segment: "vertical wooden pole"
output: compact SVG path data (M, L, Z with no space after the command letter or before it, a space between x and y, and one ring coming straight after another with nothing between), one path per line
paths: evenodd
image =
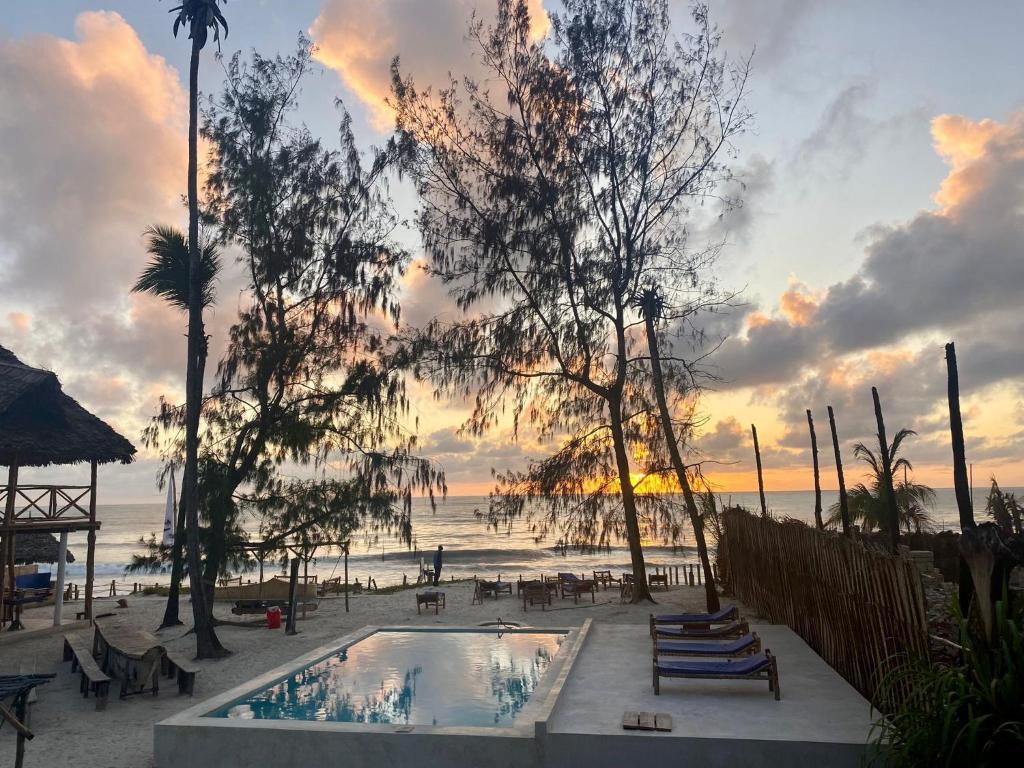
M92 460L90 468L89 518L90 526L87 536L87 552L85 597L84 610L86 619L91 621L93 617L93 588L95 565L95 551L96 535L95 524L96 520L97 468L97 462Z
M807 408L806 412L810 435L812 452L813 474L815 495L814 514L816 526L818 530L824 530L824 525L822 515L822 506L819 467L817 443L812 414L811 410Z
M62 623L62 617L64 593L68 536L69 535L67 529L60 532L60 537L57 572L57 581L56 590L54 598L54 613L53 626L60 626Z
M971 486L967 472L964 434L959 399L958 367L954 342L945 345L947 368L947 387L953 459L953 469L955 492L959 514L961 530L975 527L971 494ZM958 600L962 615L967 616L973 591L973 582L965 561L961 555Z
M297 620L297 602L298 582L300 559L297 557L293 557L291 563L289 585L289 614L286 626L286 635L293 635L297 634L296 624Z
M349 611L349 571L348 567L349 545L347 542L344 546L344 569L345 591L345 610L347 614Z
M852 535L849 513L848 501L841 455L840 445L832 405L827 407L833 444L838 478L840 511L843 535L848 537Z
M887 496L885 500L889 524L890 548L894 554L897 550L899 539L899 518L894 489L891 460L879 396L876 388L872 386L872 394L876 419L883 472L882 485L882 491Z
M761 458L759 448L759 444L757 435L756 426L752 424L751 429L755 454L759 494L762 517L767 517L767 509L764 488Z
M15 581L14 572L14 519L16 503L19 464L16 455L11 461L8 473L7 495L3 520L3 524L6 529L0 542L0 597L1 599L8 583L12 593ZM0 620L4 614L4 608L0 599Z

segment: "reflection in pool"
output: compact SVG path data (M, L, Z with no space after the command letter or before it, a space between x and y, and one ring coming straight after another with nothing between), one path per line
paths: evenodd
M385 631L377 632L339 652L294 673L270 687L212 713L216 717L465 726L509 726L532 695L565 637L564 632L527 632Z

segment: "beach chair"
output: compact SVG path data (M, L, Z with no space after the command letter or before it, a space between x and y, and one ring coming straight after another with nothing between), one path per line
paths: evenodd
M614 578L610 570L593 570L593 577L595 582L596 582L606 590L613 584L615 584L621 587L621 579Z
M539 602L543 611L546 605L551 605L551 593L546 583L542 581L539 580L535 581L528 581L523 583L521 594L523 602L523 610L527 611L527 604L534 605Z
M780 691L776 658L767 649L762 653L740 659L720 661L694 660L690 661L661 661L656 658L653 662L653 685L655 695L660 695L660 677L675 678L717 680L764 680L768 682L769 692L773 692L776 701L780 701Z
M738 637L750 633L748 622L744 619L713 627L696 627L685 625L676 627L664 626L655 626L652 630L654 637L684 639L707 639L714 638L721 639Z
M596 581L590 580L582 579L571 573L565 572L558 572L558 579L561 596L564 599L567 595L571 595L574 599L574 603L578 603L579 595L588 593L591 594L592 602L596 602Z
M726 642L712 642L696 640L679 641L675 640L655 640L653 654L655 659L664 656L689 656L736 657L757 654L761 649L761 641L756 632L744 635Z
M657 626L678 625L694 627L708 627L713 624L724 624L739 619L738 607L734 605L725 607L714 613L694 613L650 615L650 621L651 635L654 636L654 628Z

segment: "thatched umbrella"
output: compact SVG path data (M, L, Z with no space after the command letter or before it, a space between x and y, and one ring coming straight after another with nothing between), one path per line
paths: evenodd
M19 535L16 539L14 561L16 565L35 563L54 563L58 561L60 548L58 539L51 534L43 532L31 532ZM75 562L75 557L69 549L66 553L66 562L71 563Z

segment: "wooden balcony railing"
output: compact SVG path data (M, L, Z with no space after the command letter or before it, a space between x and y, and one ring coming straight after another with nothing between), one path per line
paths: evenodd
M89 498L92 486L26 485L18 485L15 490L15 521L20 522L31 520L77 520L82 518L89 519ZM0 486L0 518L7 504L9 486Z

